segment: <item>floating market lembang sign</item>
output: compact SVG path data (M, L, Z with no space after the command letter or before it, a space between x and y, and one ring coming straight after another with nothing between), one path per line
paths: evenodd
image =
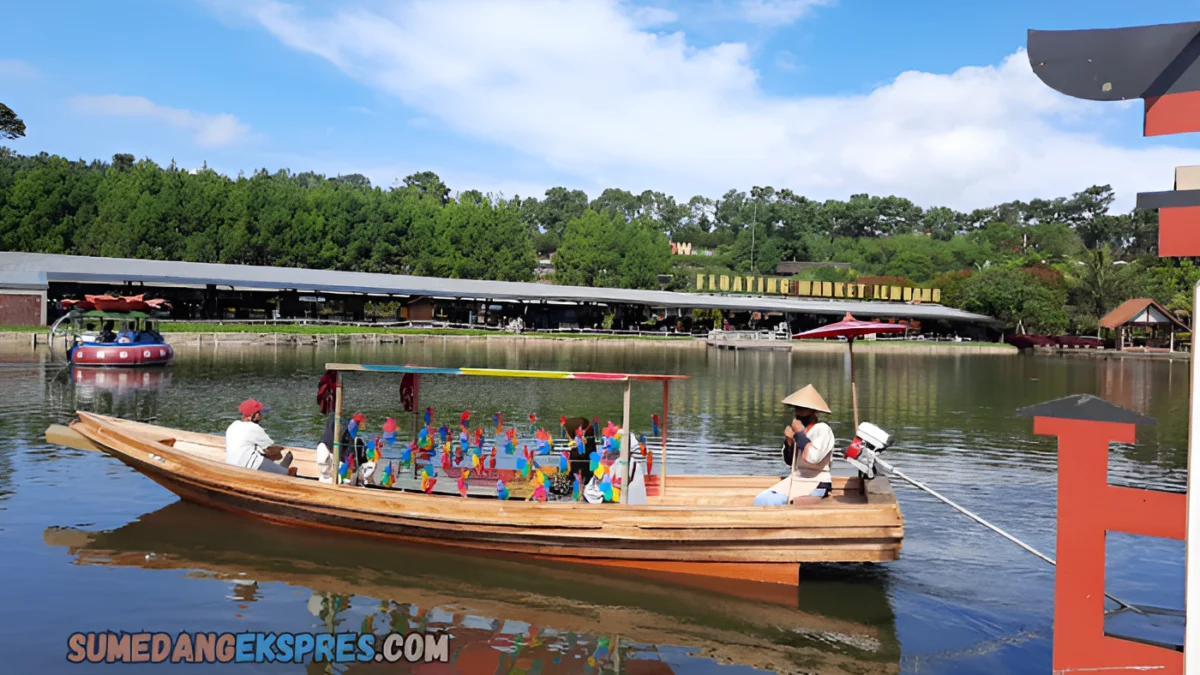
M862 284L841 282L798 281L769 277L714 275L698 274L696 280L695 290L699 291L767 294L806 297L821 297L908 302L927 302L938 303L941 299L941 289L919 288L894 285Z

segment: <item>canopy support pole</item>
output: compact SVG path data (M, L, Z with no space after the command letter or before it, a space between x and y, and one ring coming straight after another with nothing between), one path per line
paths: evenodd
M660 494L665 494L667 473L666 467L668 415L669 399L669 392L670 380L664 380L662 425L660 430L661 438L660 473Z
M419 396L420 374L413 374L413 399L412 422L412 438L415 440L418 434L418 422L420 413ZM414 467L416 466L414 461Z
M332 469L334 476L333 481L335 485L341 482L340 473L340 463L342 428L343 402L343 388L340 375L339 373L335 391L334 422L334 431Z
M1200 417L1200 396L1197 391L1200 375L1200 362L1195 353L1197 344L1194 331L1191 343L1188 432L1186 521L1185 528L1185 607L1195 611L1200 605L1200 431L1196 428ZM1194 650L1200 643L1200 621L1185 622L1184 648L1191 646ZM1193 288L1193 307L1200 307L1200 282ZM1191 325L1196 326L1197 319L1193 316Z
M859 426L859 412L854 363L854 354L853 350L854 336L847 337L849 349L850 371L853 406L854 422L854 429L856 434Z
M620 503L627 504L628 500L628 493L630 469L630 416L632 380L626 378L623 400L623 413L622 436L620 447L620 456L619 463L621 468L619 475L621 479L620 490Z

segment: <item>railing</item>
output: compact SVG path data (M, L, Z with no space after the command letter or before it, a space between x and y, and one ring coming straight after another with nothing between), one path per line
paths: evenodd
M712 341L762 341L791 340L791 333L785 328L777 328L773 330L744 331L715 329L709 332L708 339Z

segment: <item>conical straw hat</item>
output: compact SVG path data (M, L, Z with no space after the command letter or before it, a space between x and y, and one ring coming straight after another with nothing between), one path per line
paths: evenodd
M810 384L795 392L781 402L785 405L814 410L820 412L829 413L831 412L824 400L813 386Z

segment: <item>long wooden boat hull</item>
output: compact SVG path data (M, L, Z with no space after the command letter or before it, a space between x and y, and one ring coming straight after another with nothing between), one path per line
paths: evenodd
M188 501L289 526L342 531L415 542L439 544L503 555L530 556L632 569L661 574L686 574L790 584L798 584L800 562L878 562L898 559L904 523L890 485L883 479L835 478L834 495L817 505L789 507L752 507L753 497L778 479L755 476L671 476L663 494L650 498L645 506L505 500L324 484L315 479L315 458L312 450L293 449L299 479L226 465L222 438L80 412L72 428L98 447Z

